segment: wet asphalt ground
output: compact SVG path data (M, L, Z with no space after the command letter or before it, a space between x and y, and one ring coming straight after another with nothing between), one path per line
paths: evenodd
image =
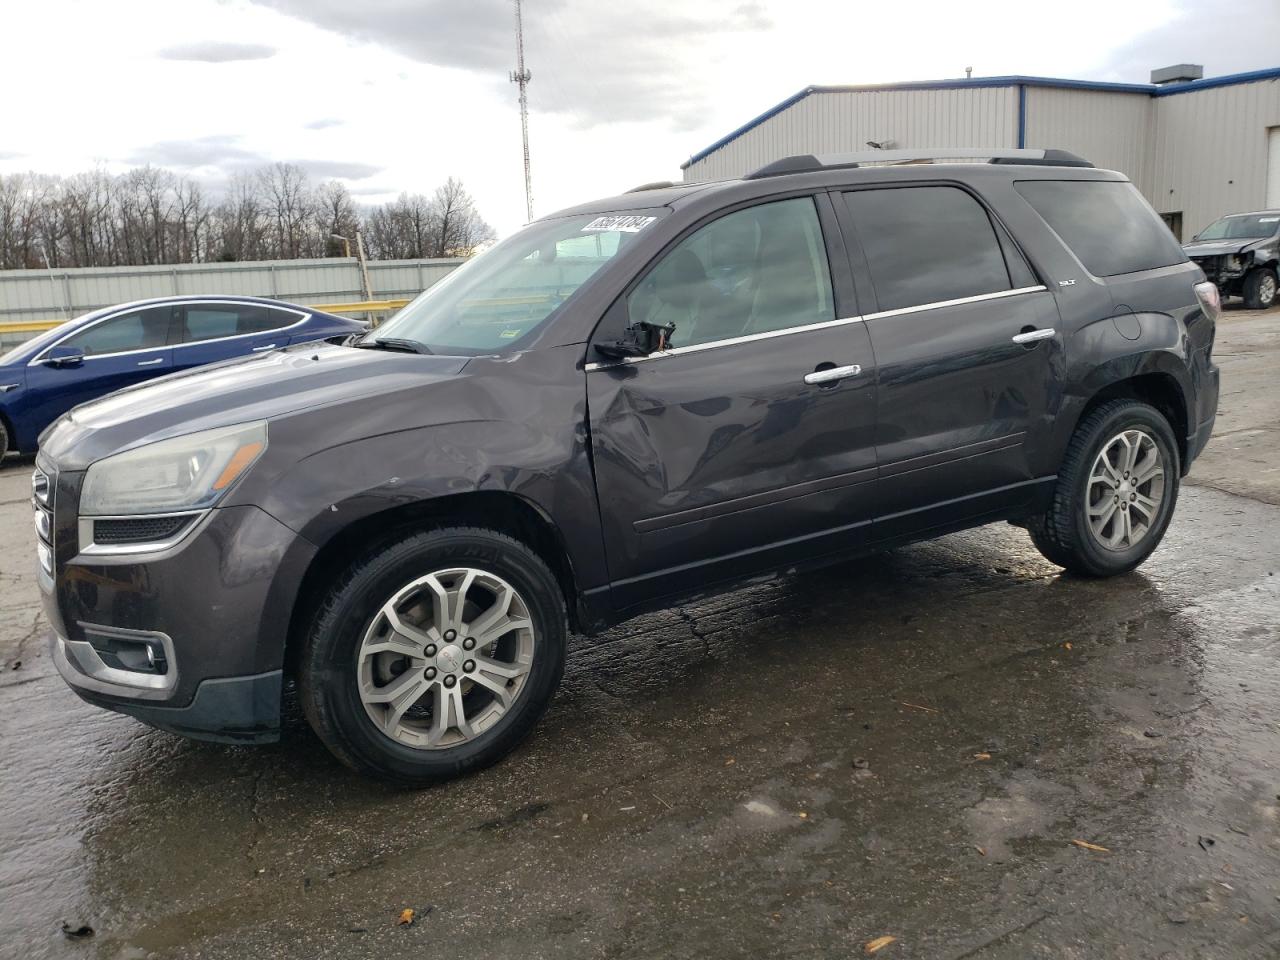
M1232 312L1218 333L1224 390L1217 436L1185 487L1166 542L1138 573L1102 583L1069 578L1039 557L1022 530L999 524L645 618L573 648L564 684L539 732L499 767L439 788L406 793L361 780L338 765L296 718L277 747L231 748L187 742L83 705L58 679L42 643L28 496L29 459L10 459L0 473L0 950L2 958L600 957L854 957L885 936L878 958L1267 958L1280 956L1280 380L1280 316ZM63 923L95 931L77 942L59 932ZM412 925L395 923L404 908L416 910Z

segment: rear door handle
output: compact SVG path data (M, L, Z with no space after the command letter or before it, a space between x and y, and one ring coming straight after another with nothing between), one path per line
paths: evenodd
M164 358L157 358L149 360L137 362L137 366L142 367L146 367L161 364L164 362Z
M832 367L815 371L804 376L804 382L809 385L828 383L859 375L861 371L860 365L854 364L850 365Z
M277 345L274 343L270 344L264 345L263 346L253 347L251 352L263 352L275 349Z
M1054 337L1057 334L1055 328L1041 328L1037 329L1026 330L1012 337L1012 341L1017 344L1027 344Z

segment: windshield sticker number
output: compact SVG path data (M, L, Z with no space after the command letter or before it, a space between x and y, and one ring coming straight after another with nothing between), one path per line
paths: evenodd
M499 339L514 339L520 336L522 331L518 329L504 329L499 335Z
M653 223L657 218L653 216L617 215L599 217L582 227L580 232L599 232L614 231L632 233L636 233Z

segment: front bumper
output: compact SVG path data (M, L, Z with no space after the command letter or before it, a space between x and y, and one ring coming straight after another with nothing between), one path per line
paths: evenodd
M107 555L79 552L76 517L62 506L79 500L76 477L58 476L55 506L53 575L40 575L43 604L52 628L52 657L63 679L86 701L185 736L231 742L264 742L278 737L285 646L295 598L315 547L255 506L218 508L175 547L152 554ZM138 651L156 652L159 664L148 664Z
M53 662L63 678L82 699L96 706L131 716L156 728L195 739L229 743L268 743L279 739L281 705L282 671L276 670L253 676L216 678L200 681L190 704L178 706L122 694L121 688L97 679L88 673L70 650L70 642L51 631L49 639Z

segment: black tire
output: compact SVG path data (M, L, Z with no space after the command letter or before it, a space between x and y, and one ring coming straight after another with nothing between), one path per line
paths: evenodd
M1049 509L1028 526L1034 543L1045 558L1073 573L1093 577L1109 577L1128 572L1140 565L1158 546L1172 517L1178 494L1181 466L1177 441L1166 418L1152 406L1134 400L1120 399L1103 403L1088 414L1076 428L1061 465ZM1104 548L1090 529L1087 513L1088 479L1101 450L1119 433L1137 428L1152 438L1163 459L1164 495L1156 511L1156 518L1144 536L1126 550Z
M2 463L8 451L9 447L10 439L6 425L2 417L0 419L0 463Z
M1278 286L1276 273L1272 268L1261 267L1252 271L1246 276L1242 286L1242 296L1246 307L1250 309L1267 309L1276 304Z
M335 582L316 614L301 655L298 678L301 704L313 730L337 758L357 772L406 786L423 786L488 766L509 752L531 731L545 711L562 678L566 653L567 627L563 596L555 577L540 558L525 545L499 532L473 527L447 527L421 533L383 545L352 564ZM490 728L457 746L422 749L394 740L374 723L361 700L356 673L361 641L379 609L408 583L423 575L455 566L472 566L500 576L517 590L528 609L534 629L534 655L526 684L505 714Z

